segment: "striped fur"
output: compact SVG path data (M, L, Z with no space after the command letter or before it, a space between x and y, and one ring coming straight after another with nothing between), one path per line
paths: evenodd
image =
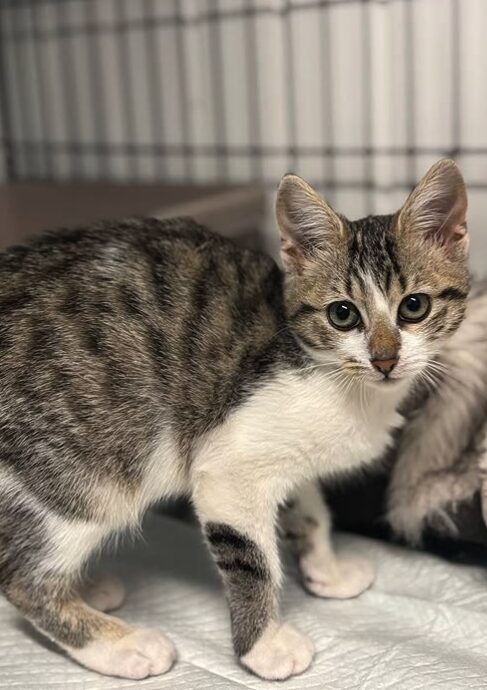
M275 616L277 607L276 594L272 582L265 555L254 542L227 525L208 523L205 527L205 533L218 568L222 572L229 602L235 651L240 658L248 653L260 637L269 621Z
M466 210L462 176L450 162L441 162L423 180L398 214L351 222L335 213L302 179L285 176L278 195L277 216L283 239L284 273L269 257L240 248L189 220L135 220L46 235L21 248L11 248L0 259L0 588L20 611L82 664L105 673L136 679L165 672L176 659L172 643L160 633L137 631L89 606L81 599L83 566L106 541L123 529L136 527L147 508L158 499L177 494L190 495L223 580L230 609L235 650L242 664L265 679L282 679L304 670L312 662L312 646L305 636L280 620L277 603L282 576L276 531L279 506L290 496L305 508L312 533L299 555L306 587L318 596L355 596L374 579L370 567L350 557L335 557L329 541L329 517L312 483L320 476L335 476L359 468L381 455L404 420L397 409L417 380L426 375L437 350L461 323L469 284L463 216ZM428 293L433 301L428 318L417 324L399 322L398 306L410 292ZM362 317L356 327L346 332L333 326L327 309L334 300L351 300ZM372 361L388 356L399 360L391 376L379 372ZM431 203L430 184L442 198L434 217L423 208Z

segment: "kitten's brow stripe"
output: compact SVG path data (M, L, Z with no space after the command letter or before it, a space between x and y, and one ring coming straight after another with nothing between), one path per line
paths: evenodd
M464 300L467 298L467 294L456 288L452 287L448 287L441 292L437 297L441 299L452 300Z
M397 259L395 245L393 240L388 233L385 239L386 250L394 272L397 277L402 290L405 290L406 286L406 281L404 276L401 270L401 268ZM390 286L390 282L387 289L389 292Z
M319 308L307 303L302 303L295 312L291 315L291 319L293 320L305 315L318 313L322 310Z

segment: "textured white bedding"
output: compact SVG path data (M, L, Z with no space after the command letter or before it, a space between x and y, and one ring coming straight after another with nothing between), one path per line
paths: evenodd
M299 587L291 565L283 598L283 609L287 618L312 637L316 646L316 657L310 670L300 677L274 685L252 676L237 666L232 655L227 612L220 585L196 527L154 514L146 523L144 532L146 541L124 548L118 557L108 561L109 569L123 576L129 591L128 600L119 613L126 620L143 625L159 626L172 637L178 648L180 660L167 675L137 682L99 676L78 666L35 633L4 600L0 600L0 688L38 690L90 690L124 688L183 690L223 690L237 688L264 688L325 690L437 689L487 688L487 569L453 565L438 558L363 538L342 535L337 538L338 547L353 548L377 562L378 578L373 588L358 599L344 602L321 600L308 595Z

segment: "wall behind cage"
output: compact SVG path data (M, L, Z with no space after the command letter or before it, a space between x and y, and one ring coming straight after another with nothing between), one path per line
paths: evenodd
M17 179L112 179L210 181L261 181L273 187L285 171L295 171L313 182L344 210L353 215L394 209L412 184L432 161L444 155L459 159L478 201L487 184L487 93L484 82L487 71L487 2L479 0L232 0L3 0L1 6L1 86L3 141L10 177Z

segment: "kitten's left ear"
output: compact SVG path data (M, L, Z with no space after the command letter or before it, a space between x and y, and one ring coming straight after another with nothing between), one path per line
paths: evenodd
M322 250L344 238L344 226L341 218L314 190L308 183L296 175L288 174L282 178L278 191L276 206L276 214L281 236L281 256L286 269L301 272L309 262L310 264L317 250Z
M458 248L466 250L468 246L468 239L466 222L467 204L467 195L465 183L461 173L455 162L444 158L433 165L411 193L399 214L398 223L398 232L412 232L420 234L424 237L449 249Z

